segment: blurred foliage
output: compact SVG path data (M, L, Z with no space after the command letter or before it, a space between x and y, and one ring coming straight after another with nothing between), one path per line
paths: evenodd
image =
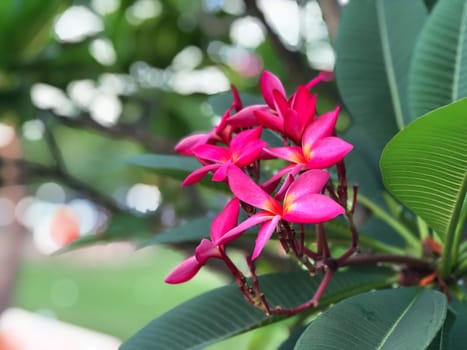
M284 83L310 80L315 71L309 68L304 55L308 45L303 36L298 47L291 50L283 40L277 45L278 34L271 29L273 40L265 40L256 48L241 47L233 41L230 32L232 23L258 11L248 1L165 1L152 0L82 1L22 1L6 0L0 6L0 121L15 125L24 133L29 121L40 119L55 139L56 150L44 136L40 140L22 137L24 157L27 161L42 164L52 171L39 173L29 170L27 182L54 180L68 186L75 196L84 196L105 207L105 202L98 195L121 202L117 195L135 183L142 182L164 186L163 193L164 204L174 206L179 216L189 215L201 199L207 196L197 190L180 191L177 183L126 165L126 159L145 150L154 153L172 153L172 147L179 138L197 130L208 130L212 125L214 116L221 114L231 101L228 91L211 100L210 93L197 92L181 95L173 85L176 73L185 72L201 72L206 68L216 67L241 89L246 103L258 100L257 79L261 66L273 71L283 79ZM96 121L91 108L94 101L91 96L84 105L79 98L90 92L85 90L73 91L76 85L84 82L94 94L113 95L121 105L122 112L116 125ZM81 25L86 28L87 23L73 23L74 29L59 24L70 10L86 10L98 24L94 29L75 38L67 39L61 31L65 30L79 31ZM336 90L332 84L325 84L318 110L331 110L336 104ZM34 97L38 82L58 89L52 99L61 99L63 103L38 102L43 96ZM86 189L70 185L69 181L55 171L61 162L65 164L67 174L96 190L95 196L89 196ZM291 56L303 63L302 70L311 74L295 74L301 67L292 67L276 58L278 50L289 50ZM193 49L200 54L185 62L186 68L177 67L174 58L187 47ZM113 59L103 62L93 51L93 46L104 40ZM252 63L259 65L252 75L244 71ZM154 218L153 233L160 222L157 213ZM186 76L186 84L192 84L192 76ZM208 200L207 205L213 204L217 207L217 201ZM299 2L303 10L308 2ZM242 61L232 61L236 54Z

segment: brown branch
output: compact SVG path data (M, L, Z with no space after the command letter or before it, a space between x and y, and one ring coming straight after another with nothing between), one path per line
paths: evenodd
M153 135L143 130L138 129L131 125L123 123L119 123L112 126L105 126L95 121L87 114L83 114L72 118L59 116L53 113L50 114L62 124L71 128L77 128L91 130L112 137L130 140L141 144L150 151L160 153L173 153L174 142Z
M74 177L61 169L57 167L51 167L21 159L15 159L0 157L0 167L15 166L20 172L21 176L17 180L18 183L28 183L31 177L35 177L53 179L62 183L71 189L90 199L97 204L113 212L126 212L129 210L112 199L113 198L108 197L88 184Z
M256 0L245 0L246 10L248 14L257 18L261 21L266 29L268 37L273 48L286 67L293 83L296 84L303 84L307 82L312 78L318 75L319 71L311 68L303 55L300 51L295 51L288 49L266 19L264 14L257 5ZM341 101L334 84L324 84L320 86L320 91L332 98L338 101Z
M322 12L323 18L328 30L329 38L331 43L335 43L337 32L339 19L340 17L341 8L337 0L319 0L319 4Z
M290 74L295 83L304 83L310 79L310 77L316 76L318 72L310 68L306 61L304 60L304 56L298 51L292 51L287 48L282 41L277 33L273 29L265 17L264 13L258 7L256 0L245 0L246 9L248 14L257 18L262 22L267 32L267 34L272 46L289 71Z

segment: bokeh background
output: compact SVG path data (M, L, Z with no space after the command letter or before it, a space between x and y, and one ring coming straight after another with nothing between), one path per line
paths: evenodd
M277 74L290 89L313 78L321 70L332 71L334 63L333 43L341 2L330 0L185 0L1 0L0 5L0 312L14 307L94 330L125 340L152 319L190 297L230 281L221 273L204 271L187 285L167 286L162 282L167 273L193 249L190 245L137 248L138 243L191 217L202 217L216 211L226 199L202 187L181 188L179 181L155 175L128 160L143 153L170 154L178 139L196 130L207 130L214 125L230 103L230 83L238 87L246 103L259 100L258 76L265 68ZM286 336L285 325L279 324L215 345L209 349L257 349L260 340L262 349L278 344ZM318 88L319 100L318 111L330 110L338 103L336 87L331 83ZM73 249L63 248L78 239Z

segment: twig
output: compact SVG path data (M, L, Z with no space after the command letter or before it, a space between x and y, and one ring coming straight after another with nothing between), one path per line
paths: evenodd
M305 61L303 56L300 52L287 49L276 32L272 28L266 19L264 13L259 8L255 0L245 0L246 9L249 14L259 19L265 27L272 46L282 60L284 62L295 82L299 82L303 83L305 79L316 75L319 73L311 69Z
M30 177L50 178L61 182L68 187L73 190L88 198L97 204L113 212L125 212L129 211L125 207L120 205L111 198L98 191L88 184L74 177L56 166L54 167L49 167L41 164L19 159L13 159L0 157L0 167L11 165L15 166L20 169L21 176L18 180L19 183L27 183Z
M341 9L339 4L337 0L318 0L321 9L324 21L327 27L330 40L333 44L335 42L337 33L338 25L340 14Z
M50 152L54 160L57 167L61 172L66 173L66 166L59 147L56 141L56 139L50 127L49 122L44 113L44 111L38 111L38 115L39 119L43 122L45 128L44 133L44 138L48 146Z
M130 140L134 141L142 145L149 150L158 153L173 153L174 142L155 136L143 130L138 129L131 125L120 123L110 126L105 126L95 121L88 114L83 114L72 118L59 116L53 113L50 115L62 124L72 128L78 128L92 130L108 136Z

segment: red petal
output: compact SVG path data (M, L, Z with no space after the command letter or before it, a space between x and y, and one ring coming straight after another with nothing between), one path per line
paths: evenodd
M241 153L239 153L235 162L239 167L244 167L252 163L261 158L262 153L263 149L267 146L266 142L262 140L256 140L256 141L245 144Z
M240 200L253 206L277 214L281 212L281 205L255 183L241 170L237 167L231 166L228 172L228 180L230 188L232 191Z
M240 207L240 201L236 198L229 201L221 213L214 218L211 225L211 238L214 244L217 244L217 240L228 231L237 226Z
M208 142L210 138L211 133L205 133L201 134L196 134L190 135L184 138L178 142L174 149L177 153L184 155L192 155L193 153L193 149L202 144L204 144Z
M196 157L214 162L219 162L219 163L227 161L231 158L231 154L228 149L221 147L208 144L204 144L206 145L201 145L192 150Z
M264 151L278 158L286 160L293 163L301 164L305 164L306 160L304 156L301 148L296 146L291 146L289 147L266 148L265 147Z
M285 96L285 90L281 82L277 76L268 71L264 71L261 76L259 81L261 92L266 103L273 109L275 108L274 103L273 91L278 90L281 94Z
M256 110L266 111L270 109L265 105L253 105L244 108L239 111L231 116L227 121L232 127L237 128L246 128L259 125L259 123L254 113Z
M275 109L279 116L283 119L285 119L285 115L286 115L289 109L289 104L285 96L285 94L277 90L273 90L274 104Z
M339 106L333 111L329 112L322 115L308 126L304 132L303 136L303 140L302 144L304 149L308 147L312 147L315 142L321 138L329 136L333 134L337 120L339 111Z
M301 139L303 131L299 118L300 118L300 116L296 111L290 110L289 110L285 116L284 121L284 131L287 136L293 140L296 144L300 144Z
M258 123L267 128L276 131L283 133L284 127L283 119L277 115L276 115L270 111L259 110L255 110L257 111L254 111L254 115L256 116Z
M333 200L326 196L321 194L310 194L294 201L289 205L285 206L283 219L294 223L307 224L314 224L328 221L341 214L345 213L345 209Z
M202 266L197 260L195 256L191 256L185 260L172 270L169 275L165 278L165 282L171 284L176 284L185 282L191 279L195 276Z
M272 219L274 217L271 214L263 211L255 214L250 217L246 220L231 230L230 230L218 240L217 244L219 245L228 243L235 239L248 229L256 225Z
M219 249L217 245L214 244L214 243L207 239L202 239L202 240L195 250L195 254L196 258L199 263L199 264L204 265L208 259L213 258L221 258L222 256Z
M262 188L268 193L272 193L279 183L281 179L284 175L294 171L294 169L298 166L294 164L290 164L281 169L268 180L262 184L261 183L261 188Z
M260 229L257 237L255 247L252 256L252 260L256 259L259 256L267 242L268 242L274 231L278 223L282 216L276 215L270 221L263 224Z
M337 137L327 137L320 140L315 143L312 149L311 155L311 159L307 162L306 167L310 169L318 169L327 168L334 165L345 157L353 148L353 146L345 141Z
M246 144L257 140L260 138L262 131L262 127L257 127L259 128L256 128L240 132L233 138L230 144L230 149L232 153L236 152L239 153L243 150L244 150Z
M229 168L232 164L232 163L229 159L229 161L219 166L215 172L214 173L212 179L213 182L220 182L225 180L227 176L227 173Z
M194 171L186 177L182 183L182 186L185 186L193 184L200 181L208 172L221 166L218 164L211 164L202 167Z
M314 194L321 193L329 178L329 174L327 171L314 169L316 170L310 170L305 172L296 179L290 186L286 194L285 198L285 202L289 203L302 197L310 194Z
M231 90L233 98L233 103L232 105L237 112L243 108L243 104L240 97L239 93L237 89L233 84L231 87Z

